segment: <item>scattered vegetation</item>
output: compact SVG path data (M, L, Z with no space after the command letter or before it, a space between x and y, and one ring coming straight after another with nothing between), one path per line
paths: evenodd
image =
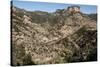
M66 63L79 62L92 61L96 61L97 59L97 33L96 24L97 18L93 15L95 14L87 15L86 15L78 11L78 12L74 10L74 11L70 12L66 9L59 9L55 11L57 12L51 13L40 11L27 11L19 8L13 7L17 10L13 12L12 13L12 30L15 30L13 31L12 32L12 45L11 43L12 49L12 64L13 66L30 65L47 64Z

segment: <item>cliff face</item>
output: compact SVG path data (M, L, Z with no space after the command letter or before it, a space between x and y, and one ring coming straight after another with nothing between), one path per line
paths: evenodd
M76 62L81 61L79 62L86 61L96 61L97 59L97 26L96 22L98 21L92 19L90 16L84 14L79 11L77 11L73 13L71 11L69 14L69 11L65 9L59 10L53 13L44 12L40 11L36 11L32 12L28 11L15 7L13 7L12 10L12 23L11 21L12 27L12 45L11 43L12 49L12 65L23 65L40 64L48 64L61 63L72 62Z

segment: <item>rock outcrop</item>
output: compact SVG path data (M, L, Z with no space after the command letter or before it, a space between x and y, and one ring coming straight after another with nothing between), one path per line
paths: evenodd
M19 65L44 64L64 63L71 62L93 61L97 60L97 39L97 26L96 22L98 21L91 19L91 17L87 15L86 15L80 11L80 7L76 6L72 6L67 9L68 10L64 9L60 10L53 13L44 12L40 11L36 11L32 12L24 10L19 8L13 7L12 10L12 23L11 21L12 27L12 45L11 43L12 49L12 65Z

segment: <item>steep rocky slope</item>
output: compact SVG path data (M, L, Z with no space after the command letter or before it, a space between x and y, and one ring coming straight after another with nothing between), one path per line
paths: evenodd
M97 28L96 23L97 21L93 19L89 16L81 12L70 12L66 9L57 10L56 12L52 13L45 12L39 11L27 11L23 9L18 8L14 6L12 6L12 13L11 17L12 17L11 21L12 27L12 36L12 45L11 43L12 49L12 65L19 65L44 64L64 63L74 62L91 61L96 61L97 59Z

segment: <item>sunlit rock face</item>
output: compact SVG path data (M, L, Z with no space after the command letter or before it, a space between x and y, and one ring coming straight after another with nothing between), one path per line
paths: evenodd
M80 7L78 6L69 6L67 10L68 10L69 13L76 13L80 12Z
M15 7L12 8L12 23L11 21L12 27L12 36L11 34L12 38L12 65L19 65L44 64L48 64L63 63L87 61L93 61L97 59L96 57L97 43L97 25L96 23L97 21L91 18L90 15L85 15L80 11L80 7L78 6L70 6L66 9L57 10L56 12L52 13L45 12L39 11L32 12L28 11ZM93 58L94 56L94 60Z

